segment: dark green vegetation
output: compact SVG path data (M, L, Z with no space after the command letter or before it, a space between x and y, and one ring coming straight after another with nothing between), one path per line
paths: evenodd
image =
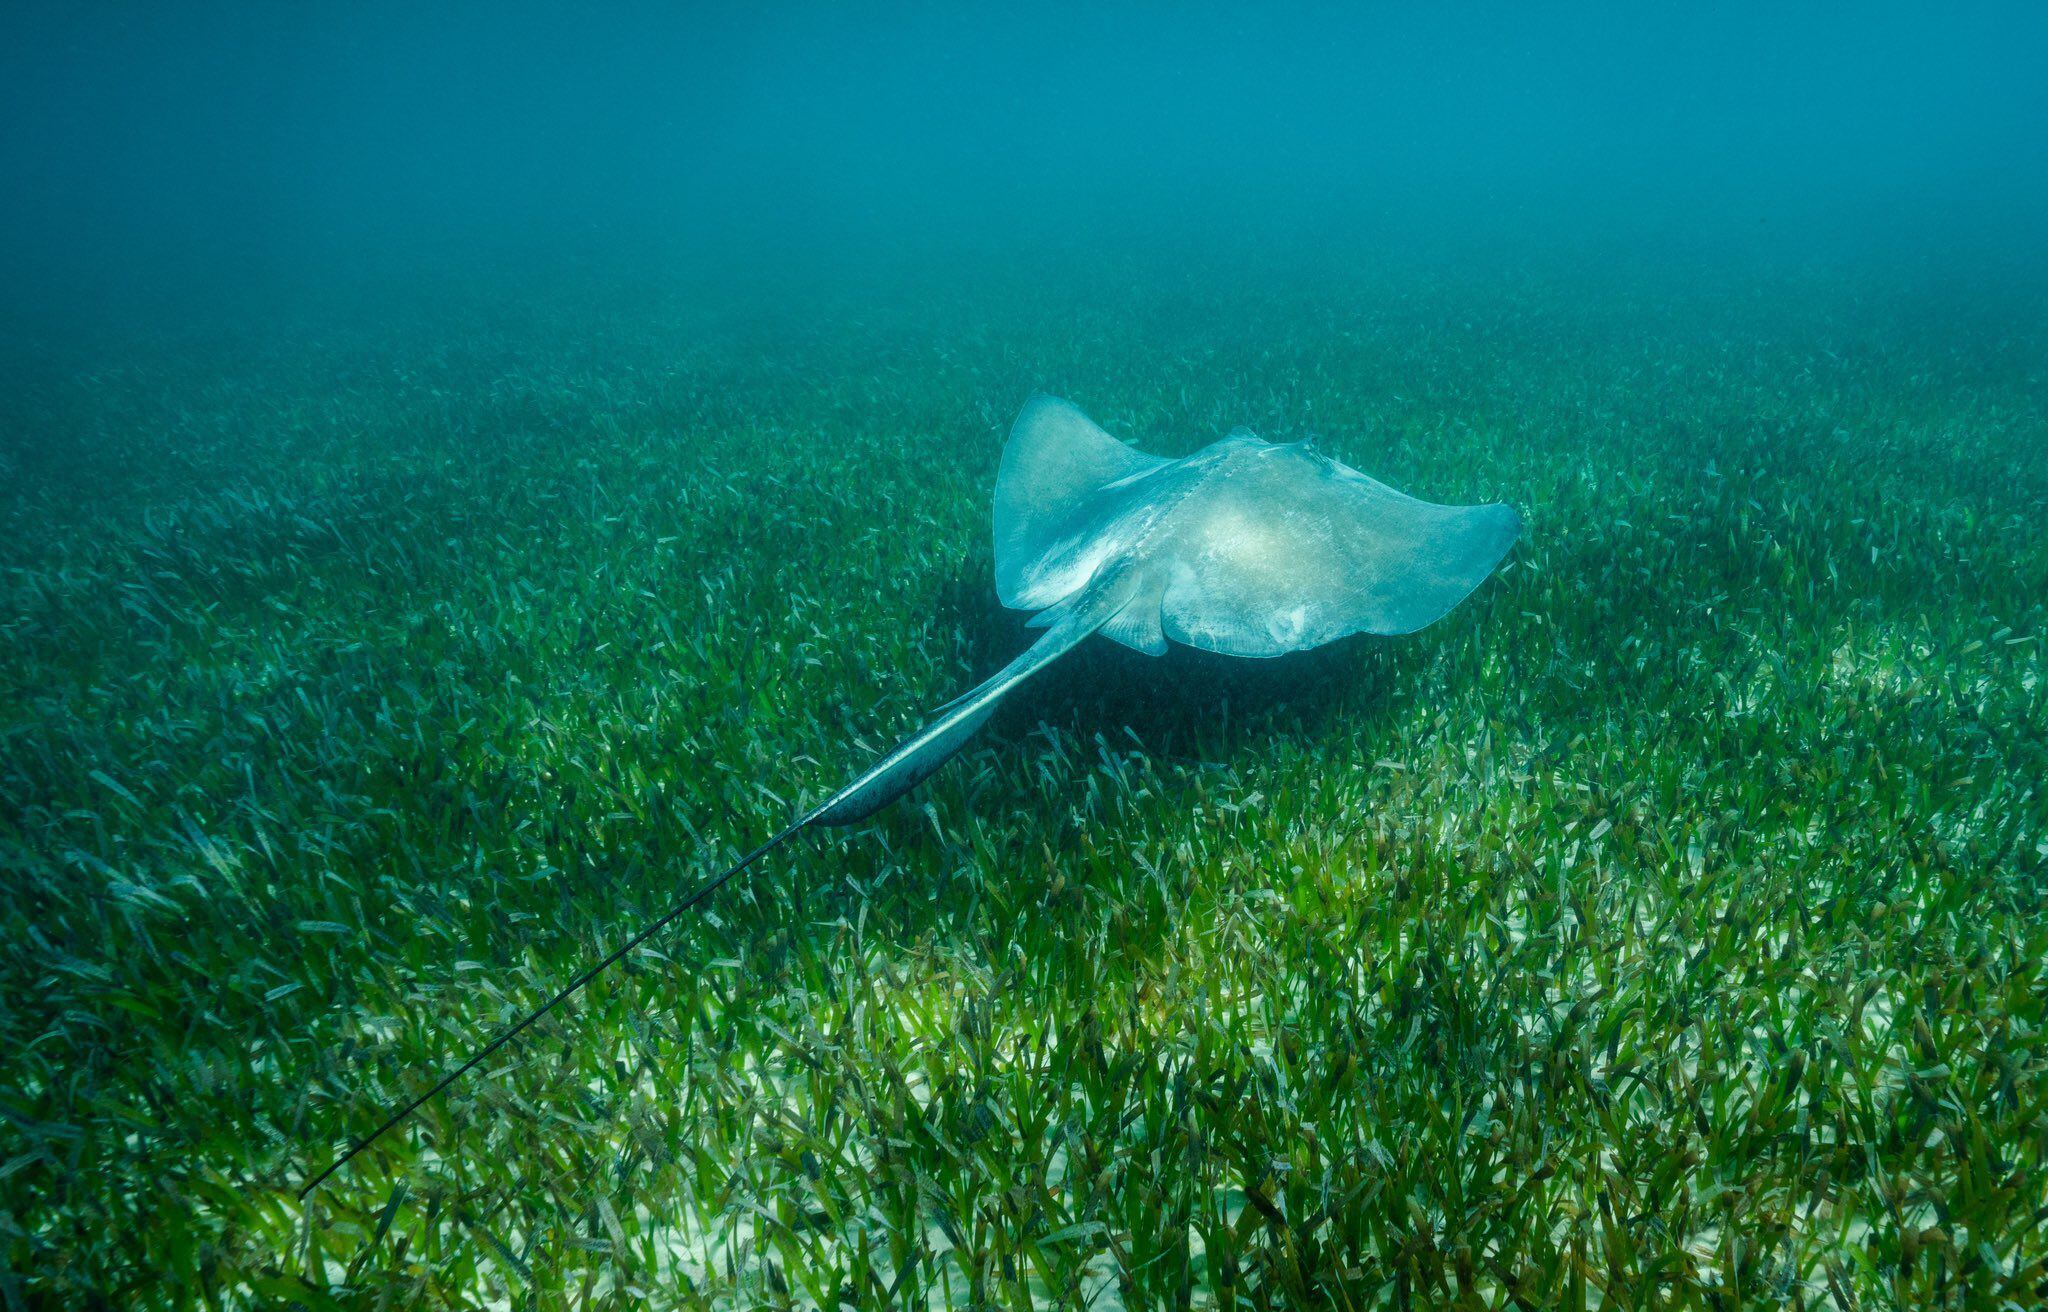
M762 294L561 297L151 342L94 365L8 365L0 525L0 1302L349 1306L1213 1305L1741 1307L2032 1306L2048 1295L2048 655L2048 314L2019 294L1985 303L1815 278L1694 288L1325 276L1224 293L1192 282L1130 293L1110 269L1079 291L820 293L780 311ZM1022 695L964 760L875 822L784 851L299 1205L294 1188L395 1102L1026 641L991 596L987 504L1004 424L1032 387L1058 390L1151 450L1180 455L1242 421L1275 439L1316 433L1337 457L1435 500L1517 502L1530 529L1504 573L1433 630L1263 663L1087 646Z

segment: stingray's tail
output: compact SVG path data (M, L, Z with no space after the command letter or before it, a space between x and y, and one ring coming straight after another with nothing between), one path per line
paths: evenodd
M578 991L597 976L792 836L813 818L815 812L793 822L698 888L599 962L589 967L545 1002L510 1025L428 1089L392 1112L381 1124L308 1181L298 1191L302 1200L318 1185L425 1104Z
M910 790L961 750L1012 689L1110 621L1137 590L1128 577L1091 583L1071 600L1045 615L1052 621L1043 636L1008 665L968 693L940 708L929 723L820 805L800 822L841 825L860 821Z
M302 1199L342 1166L622 958L811 823L841 825L859 821L909 790L958 752L991 715L1005 694L1109 621L1140 591L1134 578L1121 572L1097 578L1069 601L1043 615L1052 623L1036 643L995 675L959 699L941 708L932 721L839 791L798 818L691 893L540 1005L498 1034L430 1088L393 1111L379 1126L300 1187Z

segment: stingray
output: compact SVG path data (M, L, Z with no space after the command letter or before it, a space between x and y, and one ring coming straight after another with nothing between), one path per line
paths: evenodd
M961 750L1017 686L1093 634L1157 656L1172 642L1231 656L1265 658L1313 648L1353 634L1402 635L1424 628L1452 610L1490 574L1520 534L1521 519L1508 505L1449 506L1414 499L1321 453L1309 442L1270 444L1243 428L1176 461L1140 452L1109 435L1070 402L1040 394L1028 400L1010 431L994 487L994 582L1007 607L1037 612L1028 625L1044 631L1028 649L973 689L936 710L915 734L695 891L401 1108L300 1189L301 1197L375 1140L632 950L795 834L813 825L852 825L903 795Z

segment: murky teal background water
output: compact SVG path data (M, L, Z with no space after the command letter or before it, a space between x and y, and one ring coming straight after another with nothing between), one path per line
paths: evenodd
M617 5L330 5L34 3L0 20L0 241L6 319L20 334L208 314L265 313L366 286L399 297L423 275L501 288L562 270L655 281L705 273L865 270L912 277L964 254L999 265L1030 249L1058 268L1067 254L1404 262L1422 255L1462 270L1573 258L1672 266L1849 264L1905 277L1952 269L2034 274L2048 217L2048 12L2032 5L1716 6L1372 6L1108 7Z

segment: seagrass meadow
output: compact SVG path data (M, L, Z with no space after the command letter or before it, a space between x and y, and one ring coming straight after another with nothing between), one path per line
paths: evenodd
M66 350L10 344L0 391L0 1307L2026 1308L2048 1301L2048 410L2048 300L2038 279L1882 280L1830 268L1661 277L1653 270L1193 269L1102 261L1068 277L995 271L757 286L577 281L425 288L367 309L311 306ZM964 758L870 823L793 843L633 956L311 1195L297 1187L402 1100L1029 640L992 592L989 495L1007 421L1034 388L1071 396L1119 436L1179 456L1243 423L1273 440L1311 436L1338 458L1433 501L1510 501L1528 526L1501 573L1434 628L1266 662L1088 644L1018 695Z

